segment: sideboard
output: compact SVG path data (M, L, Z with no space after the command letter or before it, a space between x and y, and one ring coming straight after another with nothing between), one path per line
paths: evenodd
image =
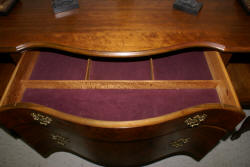
M54 15L50 0L38 1L27 0L18 2L9 15L0 17L0 54L4 57L12 57L10 65L6 65L5 71L14 71L9 75L3 75L4 80L9 80L2 84L5 89L1 99L0 121L4 128L16 137L20 137L32 147L45 157L56 151L66 151L74 153L94 162L108 166L136 166L149 163L164 157L176 154L189 154L198 160L216 145L220 139L233 132L234 128L244 117L241 107L225 66L228 57L240 55L246 56L250 51L249 17L237 1L219 1L203 0L204 6L197 16L187 14L172 8L173 0L168 1L132 0L107 0L79 1L80 8L67 16L58 18ZM108 108L117 105L108 103L121 100L126 105L118 105L119 110ZM70 107L66 105L71 98L76 100ZM167 102L161 100L173 101L175 105L166 106ZM82 71L78 71L78 63L81 63ZM133 109L139 106L144 112ZM81 77L73 78L79 72ZM50 98L58 99L51 103ZM101 110L104 114L96 114ZM101 103L104 107L97 108ZM107 115L106 110L112 113Z

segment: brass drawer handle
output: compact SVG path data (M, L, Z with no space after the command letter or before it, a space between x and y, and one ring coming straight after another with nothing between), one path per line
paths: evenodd
M206 121L204 120L208 117L207 116L206 114L201 114L203 115L197 115L192 118L187 118L189 119L185 120L185 122L187 126L192 128L199 125L201 122Z
M172 147L177 148L184 146L184 144L188 143L189 141L190 143L190 138L181 138L177 140L172 142L171 145Z
M68 142L69 144L69 139L57 134L51 134L51 136L52 140L56 142L58 144L62 146L65 146Z
M39 121L40 124L45 126L49 125L52 121L52 119L50 117L42 115L43 114L35 113L31 113L31 115L35 121Z

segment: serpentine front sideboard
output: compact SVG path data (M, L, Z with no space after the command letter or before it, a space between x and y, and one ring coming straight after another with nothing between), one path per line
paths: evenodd
M27 0L18 2L9 15L0 17L0 51L1 57L10 57L17 59L2 69L14 71L8 75L0 76L9 82L1 82L4 88L0 103L0 125L15 136L21 138L44 157L58 151L68 151L99 164L107 166L136 166L149 163L174 154L187 154L199 160L223 138L232 132L238 123L245 117L223 62L230 53L237 55L250 52L249 18L238 2L233 0L203 0L204 6L197 16L187 14L172 8L173 0L156 1L146 0L87 0L79 1L80 8L67 16L61 17L55 17L50 0L36 1Z

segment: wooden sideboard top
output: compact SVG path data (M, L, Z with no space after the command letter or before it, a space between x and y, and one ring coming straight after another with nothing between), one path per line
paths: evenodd
M238 1L234 0L200 0L204 5L200 12L197 16L174 10L172 7L174 0L93 0L79 0L80 9L71 15L60 18L56 18L53 12L50 0L40 0L36 1L30 0L20 0L8 16L0 16L0 52L12 52L35 48L53 48L78 53L99 53L94 51L121 51L125 52L149 50L146 54L155 53L151 50L166 51L172 51L178 49L195 46L202 47L211 47L224 52L250 52L250 17L245 12Z

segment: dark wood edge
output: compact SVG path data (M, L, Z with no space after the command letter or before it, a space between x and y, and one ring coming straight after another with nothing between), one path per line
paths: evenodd
M185 43L157 49L148 50L134 51L100 51L90 50L75 48L67 46L50 43L42 42L28 42L30 43L25 43L17 46L16 48L10 47L0 47L0 53L19 52L21 52L27 50L41 50L45 49L57 51L62 51L71 53L84 55L92 57L100 57L121 58L130 58L139 57L150 56L164 53L168 52L172 52L181 50L192 49L205 49L210 50L225 51L225 46L223 45L211 42L195 42Z
M181 110L172 113L157 117L140 120L130 121L107 121L97 120L86 118L80 117L65 113L59 111L42 105L31 103L16 103L18 104L2 106L0 109L0 113L1 112L14 109L30 109L31 111L35 111L39 112L67 121L83 125L95 127L106 128L132 128L146 126L150 126L158 124L178 118L184 117L191 114L208 110L215 109L228 111L237 113L239 115L243 118L245 117L245 113L240 109L236 107L229 105L225 105L213 103L204 104L191 107Z
M16 4L17 0L6 0L1 4L0 5L0 14L2 14L6 15L12 7Z

